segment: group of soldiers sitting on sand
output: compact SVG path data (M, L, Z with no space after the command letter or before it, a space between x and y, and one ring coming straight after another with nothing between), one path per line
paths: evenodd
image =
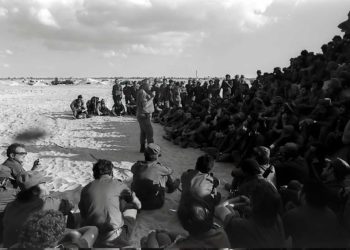
M131 106L126 110L120 99L116 101L111 109L108 108L104 99L100 99L99 97L94 96L86 102L86 107L82 95L79 95L77 99L73 100L70 106L73 113L73 117L76 119L80 119L89 118L93 116L123 116L126 114L133 115L133 110ZM136 110L136 105L135 108Z

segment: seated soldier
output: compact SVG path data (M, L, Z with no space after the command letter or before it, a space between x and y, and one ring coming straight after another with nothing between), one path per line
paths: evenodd
M98 108L99 98L100 97L97 97L93 96L87 103L87 111L89 116L100 115L97 106Z
M76 119L81 119L86 118L86 110L84 104L83 98L82 95L79 95L77 99L73 100L73 101L70 106L71 109L73 113L73 117Z
M188 236L183 236L173 232L168 232L164 230L158 230L151 232L148 236L141 239L141 247L146 248L162 248L166 247L168 249L173 248L186 249L184 248L195 249L206 249L230 248L230 243L227 235L223 228L214 223L214 211L206 202L201 199L199 199L195 196L191 197L190 196L186 198L185 202L179 205L177 214L181 224L183 227L189 234Z
M111 115L112 112L108 109L105 103L105 101L103 98L101 101L97 103L97 109L98 115L102 116L106 116Z
M264 178L259 164L256 160L250 159L246 159L241 161L237 168L234 168L231 174L233 177L233 179L231 187L231 191L233 196L240 195L244 195L249 196L257 184L261 182L266 182L270 184L274 187L274 186L269 180Z
M263 146L259 146L254 148L254 153L253 155L255 159L259 164L260 168L260 172L264 178L265 178L269 181L276 186L276 175L274 166L271 164L270 163L270 149L267 149L269 148Z
M209 155L203 155L198 158L196 164L195 169L191 169L183 173L181 177L182 189L181 201L192 192L197 192L197 196L201 197L213 208L218 205L221 199L221 194L216 191L216 187L219 185L219 181L211 172L214 166L214 159Z
M149 143L144 153L145 161L139 161L134 164L131 169L133 175L133 180L131 185L131 189L135 192L137 196L140 200L142 205L142 209L148 210L155 209L162 207L164 203L165 193L166 189L169 194L173 192L179 187L180 181L178 178L174 182L171 177L173 170L169 168L164 166L158 161L158 157L160 154L160 147L154 143Z
M116 100L116 103L113 105L112 110L112 114L115 116L121 116L125 115L125 108L121 101L122 100Z
M122 247L129 246L130 242L130 238L135 225L137 210L141 208L141 204L133 192L132 194L127 186L123 183L113 178L113 165L111 161L105 160L98 160L93 166L93 175L95 180L86 185L81 192L81 197L79 205L80 212L84 226L96 226L99 230L99 236L95 244L96 247Z

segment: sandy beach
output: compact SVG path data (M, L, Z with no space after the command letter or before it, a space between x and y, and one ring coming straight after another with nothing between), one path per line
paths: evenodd
M6 149L8 145L16 141L16 135L29 129L36 129L47 134L43 137L35 141L25 142L28 152L25 164L25 169L30 169L34 160L39 158L41 163L39 170L46 176L52 177L52 181L46 184L51 192L73 190L85 185L93 180L92 173L92 165L96 158L107 159L113 161L114 165L120 169L115 169L114 177L130 183L132 176L129 170L134 162L143 159L143 155L139 153L139 128L135 117L95 117L83 120L73 120L69 106L72 100L82 93L85 102L93 96L104 98L108 107L112 107L111 84L94 84L46 86L45 84L37 84L30 86L20 82L10 81L0 81L0 100L1 110L0 140L1 150L0 161L4 161L6 157ZM132 238L133 246L139 247L139 240L151 230L160 228L185 233L178 221L176 215L177 206L180 196L180 190L166 196L165 206L161 209L153 211L143 211L138 215L136 227ZM163 128L158 124L154 124L155 136L155 142L161 146L162 152L161 162L175 170L175 176L179 177L183 171L194 167L197 157L204 153L197 149L183 149L162 138ZM231 180L230 174L231 168L230 164L217 163L214 172L222 181L219 188L224 198L228 194L223 188L224 183Z

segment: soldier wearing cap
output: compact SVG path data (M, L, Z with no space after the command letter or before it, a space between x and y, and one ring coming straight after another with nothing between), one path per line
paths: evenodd
M145 149L146 143L149 144L154 142L153 135L153 128L151 122L152 113L154 112L154 105L153 100L155 96L155 92L151 92L151 88L149 79L144 79L142 84L137 94L136 102L137 110L137 120L138 120L141 132L140 135L140 152L143 153Z
M161 208L163 206L165 198L165 190L169 193L174 192L181 182L177 178L174 182L171 177L173 170L169 168L164 166L157 160L160 155L160 147L154 143L150 143L144 151L145 161L139 161L134 164L131 169L133 176L133 181L131 185L131 189L135 192L137 196L140 200L142 204L142 209L148 210Z

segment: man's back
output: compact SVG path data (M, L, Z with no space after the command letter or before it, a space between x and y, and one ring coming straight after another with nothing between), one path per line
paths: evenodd
M163 187L165 188L166 184L167 177L172 174L173 171L169 168L164 166L158 162L157 161L149 162L144 162L140 161L133 165L133 166L131 170L135 176L135 181L137 181L137 179L145 179L152 180L154 184L158 184ZM137 185L137 182L133 184Z
M81 195L81 199L79 203L79 208L85 225L90 225L97 226L102 233L111 231L120 228L123 224L122 215L120 211L120 193L125 189L127 189L126 185L117 180L112 179L112 177L108 176L101 176L101 178L93 181L83 188Z

